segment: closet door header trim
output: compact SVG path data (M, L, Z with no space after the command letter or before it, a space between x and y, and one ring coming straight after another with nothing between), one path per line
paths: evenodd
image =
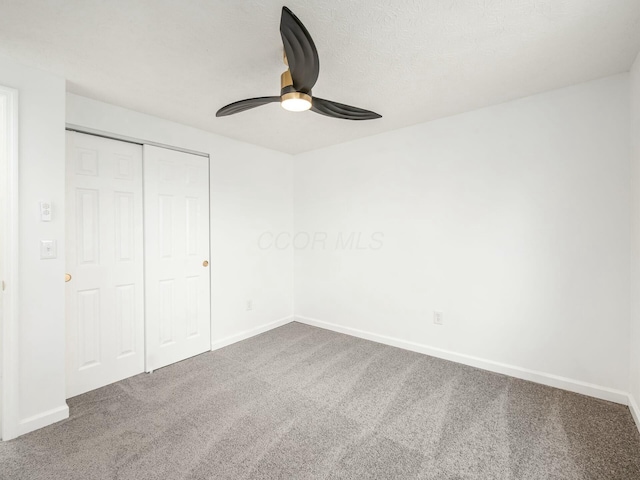
M143 140L113 133L76 125L70 124L66 124L66 130L76 132L107 138L140 145L150 145L163 148L186 153L208 158L211 156L207 153L206 153L156 142Z

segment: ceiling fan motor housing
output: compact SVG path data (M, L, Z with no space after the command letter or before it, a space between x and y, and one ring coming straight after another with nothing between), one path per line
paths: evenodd
M304 94L311 96L311 91L297 91L293 86L293 82L290 70L288 69L281 74L281 96L289 93L296 92Z

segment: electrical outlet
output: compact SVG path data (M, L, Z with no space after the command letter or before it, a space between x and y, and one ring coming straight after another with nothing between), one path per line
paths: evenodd
M44 202L40 202L40 207L41 221L46 222L50 222L52 218L52 211L51 202L49 201L42 201Z
M433 322L434 324L439 325L443 325L444 323L444 316L443 312L439 311L434 311Z
M253 310L253 304L252 300L247 300L246 303L246 310L249 311Z

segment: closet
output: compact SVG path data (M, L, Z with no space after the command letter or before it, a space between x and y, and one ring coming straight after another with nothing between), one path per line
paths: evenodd
M67 397L71 397L146 371L150 371L210 350L209 201L209 163L206 157L155 146L137 144L75 132L67 132L66 199L66 279Z

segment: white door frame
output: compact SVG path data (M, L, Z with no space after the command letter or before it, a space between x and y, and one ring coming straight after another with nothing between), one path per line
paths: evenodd
M18 147L18 90L0 86L0 101L4 115L3 122L7 127L0 135L5 135L6 147L0 154L0 167L3 171L0 177L5 179L5 199L6 213L1 226L5 238L0 260L3 266L2 290L3 300L2 343L1 347L2 355L2 407L1 411L2 427L1 437L5 441L18 436L19 413L18 406L19 373L18 368L18 325L18 252L19 248L18 233L18 170L19 166Z

